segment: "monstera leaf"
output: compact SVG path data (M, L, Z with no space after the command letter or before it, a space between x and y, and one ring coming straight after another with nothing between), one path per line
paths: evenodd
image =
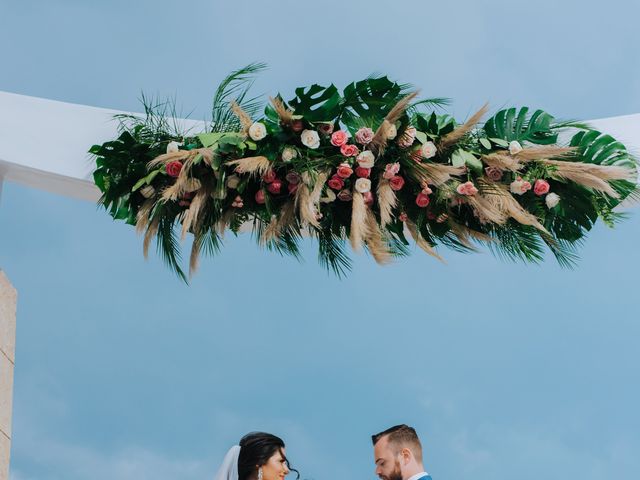
M391 81L386 77L370 78L349 84L344 90L344 110L341 119L352 129L362 126L377 128L382 121L392 108L408 93L406 87Z
M315 84L307 89L300 87L295 90L296 97L288 103L294 108L295 114L304 116L310 122L329 121L339 116L342 108L341 104L342 99L338 92L337 88L333 85L325 87Z
M485 123L484 130L489 138L496 138L508 141L517 141L521 143L525 141L536 144L545 145L553 144L557 142L557 133L554 132L553 123L554 117L547 113L541 110L536 110L529 118L528 111L528 107L523 107L518 111L514 108L499 111Z
M637 163L634 157L629 153L624 145L611 136L600 132L596 130L587 130L576 133L571 139L570 146L576 148L576 155L580 157L580 162L602 165L617 166L626 167L637 171ZM624 180L610 181L613 187L620 195L620 199L609 199L608 201L614 206L618 204L627 197L632 194L637 194L637 186L633 182Z

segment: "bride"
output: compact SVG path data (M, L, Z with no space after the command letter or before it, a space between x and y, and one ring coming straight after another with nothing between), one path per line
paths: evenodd
M215 480L283 480L290 470L296 472L299 479L299 474L296 469L291 469L285 454L285 445L282 439L272 434L261 432L254 432L246 435L241 439L239 445L233 446L227 453L220 468L215 476Z

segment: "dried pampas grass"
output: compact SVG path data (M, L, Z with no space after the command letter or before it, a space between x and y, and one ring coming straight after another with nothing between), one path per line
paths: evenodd
M398 121L408 107L410 103L418 94L418 92L413 92L402 98L389 112L378 129L377 129L371 142L371 146L376 149L376 152L380 155L386 147L388 140L388 133L397 120Z
M389 181L381 175L379 181L377 189L378 204L380 213L381 221L380 223L383 228L392 221L392 212L397 203L397 198L395 193L391 187Z
M370 234L367 222L367 211L368 207L365 203L363 195L355 190L352 199L352 210L350 234L350 242L353 250L357 252L361 250L362 245L364 241Z
M266 156L254 156L252 157L246 157L228 162L227 165L234 166L237 173L249 173L247 174L262 176L271 169L271 161Z
M475 113L463 124L457 127L451 132L442 138L439 143L439 150L448 148L454 145L459 141L473 129L477 123L479 123L482 118L487 112L489 108L487 103L482 108Z

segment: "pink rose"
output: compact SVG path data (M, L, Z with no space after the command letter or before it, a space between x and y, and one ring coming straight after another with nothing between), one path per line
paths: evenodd
M429 205L430 201L430 200L429 196L421 192L417 196L415 201L416 205L422 208L423 208Z
M422 192L428 195L432 193L433 193L431 187L430 189L429 184L428 182L423 180L421 183Z
M276 175L275 171L271 170L269 170L262 176L262 180L266 183L269 184L275 180L276 179Z
M345 144L340 147L341 154L347 157L351 157L356 156L360 153L358 147L354 145L350 144Z
M353 174L353 170L350 165L346 163L342 163L338 168L337 170L337 174L340 178L345 179L349 177Z
M296 184L290 183L288 185L288 191L290 195L294 194L297 190L299 187L299 183Z
M333 123L322 123L318 125L318 129L321 133L325 135L329 135L333 133L334 127Z
M370 177L371 169L358 166L357 168L356 166L355 172L356 176L360 178L368 178Z
M327 183L330 188L334 190L340 190L344 187L344 183L343 179L336 175L334 175Z
M362 193L363 198L366 205L370 206L374 203L374 199L373 195L371 191L367 191L369 192Z
M263 190L261 189L257 191L255 195L255 201L259 204L264 204L266 200L265 199L265 194Z
M175 160L175 161L168 162L165 167L167 174L172 177L177 178L179 175L181 171L183 164L179 161Z
M456 190L460 195L472 196L479 192L478 191L478 190L475 186L472 181L468 181L459 185L458 186Z
M282 185L282 181L276 178L275 180L268 184L267 189L269 192L275 195L280 193Z
M399 216L399 220L403 222L406 222L408 219L408 215L404 212L402 212Z
M291 125L292 130L297 133L301 132L304 128L304 124L302 120L294 120Z
M396 175L389 180L390 186L394 191L398 191L402 189L405 183L405 181L403 177Z
M422 152L420 147L415 150L412 151L410 155L411 159L418 163L421 163L422 161Z
M392 178L396 175L397 175L400 170L400 164L396 162L395 163L387 164L385 167L385 171L383 175L383 178L390 180Z
M339 200L347 202L352 200L352 194L349 190L345 189L340 191L337 195L337 197Z
M237 195L232 203L232 207L237 208L241 208L244 206L242 197L239 195Z
M331 135L331 144L337 147L341 147L342 145L346 144L348 140L347 133L341 130L338 130Z
M503 171L499 168L490 166L485 168L485 172L488 178L493 181L497 181L496 182L501 180L503 176Z
M372 141L374 134L373 129L365 127L358 130L355 135L356 141L362 145L367 145Z
M411 147L415 139L416 133L416 129L410 125L408 128L406 128L401 137L397 140L398 145L402 148L407 148Z
M544 195L549 192L550 188L550 186L548 182L542 179L539 179L535 181L534 188L534 193L539 196L540 196Z
M286 174L285 178L288 183L292 184L296 184L300 183L301 179L300 175L297 172L291 171Z

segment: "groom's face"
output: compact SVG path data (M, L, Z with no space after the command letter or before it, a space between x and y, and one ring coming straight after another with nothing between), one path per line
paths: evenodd
M394 448L391 448L386 437L382 437L374 446L374 458L376 466L375 473L382 480L402 480L402 475L399 460Z

